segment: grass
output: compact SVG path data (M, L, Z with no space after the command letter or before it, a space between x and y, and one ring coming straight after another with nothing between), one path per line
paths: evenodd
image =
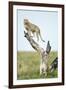
M36 52L28 52L24 51L26 52L17 52L17 78L18 80L29 79L34 79L45 78L43 75L41 77L40 74L40 70L39 72L40 68L40 55ZM55 58L56 58L57 54L57 52L53 52L55 51L51 52L49 56L49 60L48 64L50 65ZM58 73L57 69L52 73L48 72L48 74L46 78L56 78L58 76L57 73Z

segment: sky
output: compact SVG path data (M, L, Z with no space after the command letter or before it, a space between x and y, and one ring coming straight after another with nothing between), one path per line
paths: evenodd
M29 10L18 9L17 12L17 50L20 51L34 51L34 49L33 49L28 41L24 36L24 29L26 31L24 27L24 18L26 18L31 22L36 25L40 28L40 31L42 36L45 41L45 43L41 41L41 38L38 43L37 40L36 35L35 38L36 42L43 48L46 49L46 46L49 39L50 43L52 49L50 50L55 51L59 50L58 49L58 12L56 11L46 11L42 10L44 11Z

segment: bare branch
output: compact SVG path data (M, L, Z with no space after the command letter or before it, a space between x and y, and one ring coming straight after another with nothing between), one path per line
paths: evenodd
M36 51L40 51L40 47L32 38L32 37L28 35L29 34L24 31L25 36L31 45Z

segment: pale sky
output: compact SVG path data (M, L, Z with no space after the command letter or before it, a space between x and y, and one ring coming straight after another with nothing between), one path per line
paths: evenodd
M47 42L49 39L52 49L53 50L57 51L58 49L58 12L56 11L38 11L32 10L34 11L30 10L24 10L20 9L22 10L18 9L17 12L17 31L18 29L17 38L18 39L17 42L18 46L17 44L18 49L16 50L21 51L30 51L34 50L31 46L30 44L24 36L24 29L25 31L24 24L24 18L30 19L28 20L30 21L34 24L38 26L39 26L41 33L42 36L45 41L45 43L41 41L41 38L40 41L37 43L41 44L39 45L45 49L46 47Z

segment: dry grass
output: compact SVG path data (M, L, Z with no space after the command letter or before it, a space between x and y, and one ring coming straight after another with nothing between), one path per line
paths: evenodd
M40 76L40 71L39 73L40 67L40 55L36 52L18 52L17 55L18 56L17 59L17 72L18 70L17 74L17 78L18 80L27 79L33 79L44 78L46 77ZM49 62L47 63L51 64L51 63L55 58L57 56L57 52L51 52L49 58ZM57 77L57 69L52 73L48 72L48 76L45 78L53 78Z

